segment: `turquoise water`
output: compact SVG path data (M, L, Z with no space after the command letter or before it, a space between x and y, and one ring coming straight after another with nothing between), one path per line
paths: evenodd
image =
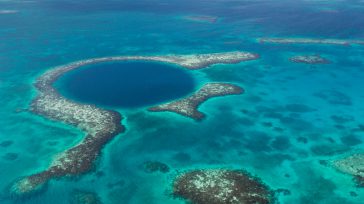
M194 77L182 68L160 63L142 62L121 62L117 63L104 63L86 67L85 68L68 73L58 81L58 89L62 95L73 99L83 103L94 104L99 106L103 106L127 108L145 107L183 97L194 91Z
M0 1L0 10L15 10L15 13L0 13L0 142L9 141L8 145L0 146L0 203L10 204L17 203L45 203L66 204L75 190L96 192L104 203L167 203L185 203L171 196L171 183L177 171L206 167L242 168L257 176L273 189L283 188L290 190L290 195L277 195L280 203L339 203L360 204L364 199L364 189L356 187L351 177L321 164L319 160L328 160L356 150L363 150L364 133L359 127L364 124L364 71L364 46L282 45L258 44L255 39L259 37L302 37L356 39L364 39L364 4L359 1L290 1L286 0L270 1L179 1L175 0L130 1ZM34 115L26 110L36 93L32 84L36 78L51 67L87 58L120 55L152 55L220 52L237 50L250 51L260 54L260 60L233 65L218 65L193 72L197 87L208 81L232 82L242 86L247 91L242 95L213 99L202 105L201 109L208 117L199 123L172 113L149 113L144 108L118 109L125 118L126 132L115 138L104 150L93 171L81 176L52 181L42 192L25 197L13 197L8 192L8 187L14 180L46 168L56 154L78 143L84 135L75 128ZM320 54L333 62L327 65L306 65L290 63L289 57L303 54ZM146 173L142 167L143 162L156 160L167 164L171 169L170 174ZM183 19L183 15L210 15L220 17L216 23L193 22Z

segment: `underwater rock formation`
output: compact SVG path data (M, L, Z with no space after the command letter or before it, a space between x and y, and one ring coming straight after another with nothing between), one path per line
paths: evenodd
M76 103L60 95L53 85L56 80L66 73L84 66L103 62L132 60L155 61L176 64L188 69L200 69L218 63L237 63L249 60L258 59L258 55L246 52L227 52L221 53L186 55L148 56L123 56L96 58L78 61L56 67L47 71L37 79L35 86L38 91L38 96L32 101L30 109L33 113L41 115L50 119L72 125L84 131L86 135L80 143L61 153L57 156L46 170L34 174L23 178L14 183L11 188L12 192L18 195L26 194L41 189L50 179L81 174L90 170L93 166L94 162L100 154L103 147L118 134L124 132L124 126L121 125L122 116L116 111L102 109L92 105Z
M359 45L363 45L364 41L356 40L351 40L331 39L324 39L304 38L261 38L257 40L261 43L266 43L285 44L317 44L336 45L347 46L355 44Z
M196 120L200 120L206 116L202 112L198 111L198 107L204 102L211 98L216 97L222 96L239 94L243 93L243 89L235 85L224 83L207 83L195 93L185 98L178 100L155 106L148 109L150 111L154 112L167 111L174 112L178 114L192 118Z
M273 202L273 194L269 191L268 187L263 184L257 179L252 177L245 172L236 170L229 170L214 169L210 170L196 170L182 174L175 181L173 185L173 195L186 199L195 204L224 204L229 203L252 204L252 203L259 204L267 204Z
M298 56L295 56L291 58L290 57L290 61L297 63L314 64L326 64L330 63L330 61L324 58L319 55L302 55Z
M357 153L344 158L333 161L332 165L338 170L342 172L353 176L357 183L359 187L364 187L364 153Z

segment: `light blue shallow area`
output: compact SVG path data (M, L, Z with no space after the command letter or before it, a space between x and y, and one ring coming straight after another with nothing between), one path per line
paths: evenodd
M181 171L199 168L242 168L255 175L273 189L289 189L290 195L277 194L280 203L338 203L360 204L364 199L364 189L356 187L351 177L322 164L343 155L363 150L364 130L364 46L302 45L283 45L259 44L256 39L260 37L302 37L352 39L364 39L364 3L359 1L211 1L144 0L134 1L0 1L0 143L6 141L8 145L0 146L0 203L53 204L69 203L70 198L75 189L97 193L105 204L133 203L170 204L185 202L170 195L174 177ZM216 65L209 68L190 72L196 80L197 87L208 81L232 82L245 88L243 95L212 99L199 108L208 115L206 119L199 122L171 113L149 113L144 109L118 109L123 116L127 131L114 139L106 148L90 173L76 177L60 179L50 182L43 191L24 197L17 197L9 194L9 187L15 180L48 167L55 155L76 144L82 139L83 134L77 129L33 114L27 110L32 99L36 94L33 84L36 78L50 68L77 60L114 55L149 55L205 53L231 51L238 50L255 52L261 56L260 60L231 65ZM289 61L289 57L302 54L320 54L330 60L332 64L318 65L295 64ZM146 173L141 166L146 161L159 161L171 166L170 174ZM220 17L216 23L187 21L184 15L208 15ZM347 118L344 122L337 118Z

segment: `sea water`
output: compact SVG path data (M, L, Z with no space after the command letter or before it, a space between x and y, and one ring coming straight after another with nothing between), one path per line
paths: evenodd
M61 94L65 96L81 103L94 104L100 106L104 106L124 108L130 108L143 107L165 102L183 97L190 93L194 90L194 82L193 75L190 74L181 67L161 63L149 62L112 62L110 63L103 63L90 66L86 66L81 69L68 73L60 79L56 85Z
M11 10L15 12L0 12L0 142L7 145L0 146L0 203L46 203L61 204L68 203L75 189L97 193L104 203L185 203L171 196L171 187L175 175L184 170L200 168L225 168L244 169L256 176L273 189L286 189L290 191L289 195L277 195L280 203L361 203L364 199L363 188L357 188L351 177L320 163L355 150L362 150L364 133L361 127L364 123L364 65L364 46L292 45L280 45L260 44L255 39L261 37L298 37L364 39L364 4L359 1L290 1L286 0L240 1L179 1L175 0L105 1L0 1L0 10ZM83 133L72 127L37 116L26 110L36 94L33 84L36 78L52 67L87 58L121 55L152 55L209 53L237 50L250 51L260 54L260 60L232 65L218 65L192 72L196 81L196 87L208 81L232 82L245 88L244 95L209 100L199 108L207 114L207 118L199 123L172 113L151 113L142 108L117 108L125 118L122 122L126 125L127 131L117 137L105 147L93 170L87 174L75 177L60 179L50 182L42 192L18 198L9 193L9 185L19 178L46 169L56 154L76 144L82 139ZM289 57L303 54L321 54L333 62L327 65L307 65L290 63ZM145 172L142 167L143 162L156 160L167 164L172 170L167 174ZM196 22L183 19L184 15L208 15L220 17L216 23Z

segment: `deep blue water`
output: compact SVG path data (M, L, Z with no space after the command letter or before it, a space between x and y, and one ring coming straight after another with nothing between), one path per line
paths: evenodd
M280 203L315 204L362 204L364 199L364 189L356 186L351 176L335 170L325 163L345 155L364 151L364 46L294 45L258 44L256 39L260 37L312 37L317 38L364 39L364 4L362 0L311 1L305 0L135 0L91 0L85 1L63 0L46 0L24 1L0 1L0 204L68 204L75 190L88 191L98 194L104 204L181 204L186 202L171 196L171 185L177 172L198 168L237 168L246 170L255 175L273 189L289 189L290 195L278 194L277 198ZM105 147L93 170L85 175L55 180L49 183L43 191L26 197L12 197L7 188L15 180L48 167L55 155L78 143L84 135L78 129L33 114L27 110L36 93L33 84L36 77L53 67L79 60L105 56L187 54L232 51L237 50L255 52L261 56L260 60L232 65L217 65L209 68L176 75L177 78L191 75L196 87L206 82L221 81L235 83L243 87L246 92L242 95L211 100L200 107L207 116L205 120L198 122L170 113L151 113L145 110L144 103L135 108L115 108L123 115L126 132L119 135ZM290 63L289 57L303 54L319 54L331 60L331 65L307 65ZM167 164L171 170L169 174L147 173L141 167L145 161L158 161ZM195 22L184 19L184 15L211 15L219 18L216 23ZM99 64L69 74L70 79L94 72L97 68L108 64ZM130 70L125 74L137 74L127 79L132 83L143 84L135 70ZM117 77L118 90L131 90L139 86L127 86ZM179 68L158 64L179 73ZM60 85L60 89L65 95L70 94ZM97 74L110 77L110 73L102 72ZM132 99L127 95L120 102ZM182 96L166 95L171 98ZM81 88L82 82L74 88ZM81 90L92 90L87 87Z
M192 92L195 84L193 76L182 68L160 63L144 62L115 62L113 63L104 63L90 66L68 73L58 81L59 91L64 95L71 99L85 103L89 103L101 106L109 106L123 108L133 108L143 106L151 105L183 97Z

